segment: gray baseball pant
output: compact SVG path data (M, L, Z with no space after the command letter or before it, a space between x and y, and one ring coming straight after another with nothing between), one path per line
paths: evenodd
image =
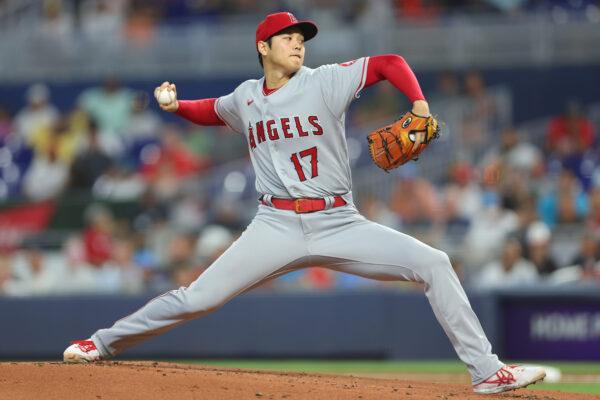
M275 277L299 268L316 265L377 280L400 280L424 283L426 295L435 315L451 342L460 359L467 365L474 384L479 383L495 373L503 365L491 351L491 346L445 253L435 249L409 236L367 220L351 205L318 212L301 214L260 205L256 216L240 237L195 281L189 286L170 291L154 299L132 314L118 321L111 328L98 330L92 337L103 358L109 358L145 340L170 330L180 324L205 315L219 308L232 298Z

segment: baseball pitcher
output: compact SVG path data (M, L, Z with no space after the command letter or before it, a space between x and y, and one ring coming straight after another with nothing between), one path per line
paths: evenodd
M166 82L156 88L155 95L162 108L200 125L224 125L245 138L256 175L256 189L260 197L256 216L237 241L192 284L166 293L152 300L136 312L118 321L110 328L97 330L89 339L74 342L64 352L65 362L91 362L114 357L128 348L185 322L216 310L234 297L266 281L296 269L318 264L334 270L379 280L404 280L424 283L426 295L436 316L461 360L466 364L471 375L474 391L478 393L496 393L523 387L543 379L546 373L540 368L503 365L492 351L488 341L446 254L404 234L365 219L356 209L351 194L351 178L345 134L345 114L350 103L366 88L386 79L410 100L412 107L400 120L368 135L368 146L375 163L386 171L416 158L438 135L437 121L432 117L415 75L402 57L395 55L378 55L312 69L304 66L305 42L315 37L318 29L312 21L299 21L289 12L269 14L257 27L255 43L264 78L242 82L232 93L216 98L186 101L177 99L175 83ZM374 242L379 250L372 252Z

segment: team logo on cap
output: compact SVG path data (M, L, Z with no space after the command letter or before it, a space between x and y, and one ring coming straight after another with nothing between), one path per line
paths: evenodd
M287 12L289 13L287 13L289 17L291 22L293 23L297 23L298 21L296 17L291 13Z

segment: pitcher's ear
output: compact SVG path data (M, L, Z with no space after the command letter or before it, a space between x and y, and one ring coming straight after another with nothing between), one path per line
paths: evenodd
M265 56L270 48L268 42L263 41L259 41L257 44L257 51L264 56Z

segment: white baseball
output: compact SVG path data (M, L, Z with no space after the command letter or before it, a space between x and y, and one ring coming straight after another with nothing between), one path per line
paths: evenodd
M168 105L175 101L175 92L168 89L161 89L158 95L158 102L163 105Z

